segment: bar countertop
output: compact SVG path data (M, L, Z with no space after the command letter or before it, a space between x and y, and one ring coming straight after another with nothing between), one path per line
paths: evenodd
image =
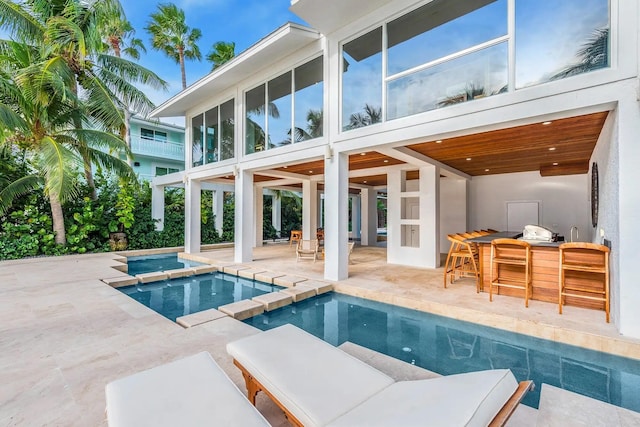
M529 240L521 239L523 232L511 231L502 231L478 237L469 239L466 241L474 242L482 244L490 244L492 240L500 238L507 238L523 240L529 243L533 246L540 247L554 247L556 248L565 241L551 242L533 240Z

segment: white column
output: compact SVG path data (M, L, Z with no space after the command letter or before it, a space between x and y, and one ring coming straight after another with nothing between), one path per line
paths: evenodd
M439 231L439 213L440 171L438 167L434 166L427 166L419 168L420 208L419 206L420 226L420 243L421 251L424 257L424 266L430 268L436 268L440 266Z
M377 243L377 190L370 188L366 188L361 191L361 206L362 204L361 213L361 244L367 246L375 246Z
M361 220L362 211L361 210L361 201L360 196L350 196L351 204L351 211L352 231L351 235L354 240L361 238L362 221Z
M214 226L219 235L221 236L223 232L224 212L224 191L220 188L213 191L213 211L215 218L215 222Z
M201 236L201 185L200 181L188 179L185 185L185 253L195 253L200 252Z
M338 281L348 278L348 177L348 155L341 153L335 153L332 159L325 160L325 261L324 279Z
M264 203L263 192L263 187L254 187L255 200L254 201L254 208L255 212L254 217L255 226L254 230L255 238L254 243L255 247L260 247L263 243L263 221L264 223L263 214Z
M640 222L640 196L636 186L640 179L640 169L637 164L640 157L640 145L637 140L640 130L640 111L635 98L636 90L629 89L627 98L618 103L618 130L617 141L619 157L618 162L618 213L616 219L607 218L606 208L599 217L596 241L601 244L601 229L605 237L612 242L612 251L610 257L612 305L614 317L619 312L617 322L621 333L628 336L640 338L640 290L637 285L637 267L640 263L640 252L637 247L638 226ZM606 175L599 179L601 206L603 200L613 200L612 195L602 188L611 189L610 181L615 182L615 159L610 158L607 166L598 164L599 169L607 169ZM618 221L618 231L614 228ZM619 303L619 311L615 306ZM611 157L616 156L612 152Z
M152 185L152 218L155 222L155 229L158 231L162 231L164 228L164 210L165 206L164 193L164 186L158 186Z
M397 170L388 171L387 178L387 262L394 264L402 264L403 255L401 245L401 236L402 230L401 223L401 191L403 178L401 171Z
M272 195L272 225L276 231L277 234L279 235L281 231L281 201L280 197L276 197L275 195Z
M235 179L235 210L234 217L235 221L234 242L234 261L239 263L252 261L252 251L254 240L254 222L253 215L254 203L253 176L252 172L244 171L240 170Z
M315 239L317 227L317 181L305 180L302 184L303 189L302 222L302 227L303 239Z

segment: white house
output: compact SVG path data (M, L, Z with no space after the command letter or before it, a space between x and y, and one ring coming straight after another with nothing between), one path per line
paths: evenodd
M158 107L153 114L157 117L184 115L186 119L186 171L154 179L155 194L161 194L163 186L183 182L186 188L186 252L200 251L199 197L202 186L217 182L235 190L235 261L250 262L254 245L262 243L262 195L265 188L294 188L303 193L303 235L312 236L319 222L319 194L324 192L325 279L338 280L348 278L347 223L349 194L357 194L362 245L376 244L376 199L378 192L386 193L388 205L388 263L437 268L449 233L482 228L506 230L515 226L508 209L534 206L533 220L568 237L572 226L578 227L580 240L611 243L612 318L621 333L640 338L640 290L633 272L640 261L635 234L640 223L640 162L639 58L639 3L634 0L394 0L293 0L290 8L312 27L286 23L229 62ZM599 213L592 216L593 164L599 169ZM154 199L154 218L163 218L162 197Z

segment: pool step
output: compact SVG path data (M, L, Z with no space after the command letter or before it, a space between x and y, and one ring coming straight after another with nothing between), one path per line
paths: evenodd
M320 295L329 292L333 291L333 285L329 283L315 280L307 280L303 282L298 282L295 286L303 285L307 287L313 287L316 291L316 295Z
M289 275L283 275L285 276L275 277L273 280L273 284L289 288L294 287L297 283L302 282L307 280L306 278L297 276Z
M287 294L291 296L294 302L299 302L306 299L313 297L317 295L316 289L312 287L306 286L301 282L294 287L284 289L278 293L282 293Z
M234 275L238 276L238 272L243 270L247 270L251 268L250 267L245 265L239 264L235 265L224 266L221 271L222 271L227 274Z
M246 278L251 280L255 280L256 274L260 274L265 272L264 270L260 269L249 268L249 269L238 270L238 276L244 278ZM270 283L272 282L268 282L266 283Z
M181 268L179 269L165 270L164 273L167 273L169 279L174 279L178 278L187 277L194 275L194 271L190 268Z
M263 272L254 274L254 280L260 281L263 282L270 284L274 284L274 279L279 278L286 276L284 273L278 273L267 271Z
M185 328L189 328L218 319L224 317L228 316L224 313L215 309L210 309L184 316L178 317L175 322L177 323Z
M166 272L151 272L149 273L144 273L138 274L135 276L138 280L139 282L144 284L159 281L167 280L169 276Z
M213 265L204 265L200 266L197 266L191 267L192 272L193 270L194 275L199 275L211 273L218 272L218 267L217 267Z
M251 300L243 300L218 307L218 310L238 320L244 320L251 317L264 313L264 305L258 302Z
M128 275L122 275L112 278L107 278L101 279L101 281L115 288L134 285L138 283L138 278Z
M254 297L252 300L257 302L263 305L266 312L271 311L283 307L292 303L293 299L292 295L287 294L283 292L273 292Z

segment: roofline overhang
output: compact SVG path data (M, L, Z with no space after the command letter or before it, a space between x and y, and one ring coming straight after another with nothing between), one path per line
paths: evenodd
M163 103L151 112L150 117L168 117L185 116L188 109L210 98L212 93L225 90L236 85L241 81L254 74L256 70L264 68L279 61L293 52L317 40L321 37L319 32L311 28L298 24L289 22L268 35L219 68L213 71Z

